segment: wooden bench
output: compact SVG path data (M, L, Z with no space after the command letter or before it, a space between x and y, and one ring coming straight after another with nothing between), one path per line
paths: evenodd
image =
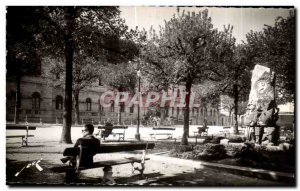
M172 139L173 137L173 133L169 132L153 132L155 133L151 133L149 134L151 139L156 139L156 136L161 135L166 135L167 137L167 139ZM160 130L169 131L173 131L176 129L174 128L163 127L161 128L153 128L154 131L162 131Z
M223 133L226 138L228 134L229 137L230 135L230 131L231 127L229 126L224 126L223 129L222 133Z
M80 146L77 148L71 147L73 148L66 148L63 153L63 156L67 156L67 157L71 156L76 157L76 163L70 163L68 167L67 165L56 167L51 168L52 171L57 172L66 172L66 177L67 181L72 181L70 182L76 181L81 170L97 168L103 168L104 174L102 179L102 183L106 183L108 180L111 183L115 183L115 182L112 176L112 166L131 163L132 167L132 173L139 170L140 175L144 177L143 173L145 168L145 161L151 158L146 158L147 150L149 149L153 149L155 145L154 143L123 143L121 144L101 144L99 149L95 151L96 154L111 153L118 153L130 151L142 150L143 152L141 157L129 157L112 160L98 161L94 162L91 166L85 167L87 166L80 166L81 162L85 155L86 151L85 152L86 147ZM138 163L142 166L140 168L134 166L134 163Z
M28 146L28 137L34 137L34 135L29 135L29 130L36 130L36 127L34 126L25 125L11 124L6 124L6 130L24 130L26 131L24 135L6 135L7 140L9 138L22 138L22 142L21 145L22 147L25 143L25 146Z
M99 131L98 132L98 133L94 135L99 136L105 140L105 138L109 136L111 134L115 136L116 135L118 135L118 139L119 141L122 140L124 141L125 139L125 130L129 127L127 126L98 126ZM114 129L120 129L124 131L121 132L113 132Z

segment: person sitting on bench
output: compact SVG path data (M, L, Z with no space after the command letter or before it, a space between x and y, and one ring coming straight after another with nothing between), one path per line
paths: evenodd
M110 118L108 118L105 124L105 128L102 132L101 134L101 138L104 138L104 140L106 136L107 138L111 133L112 135L113 125L110 121Z
M85 147L83 155L86 157L82 158L80 166L91 166L93 163L93 157L96 153L95 151L100 148L100 140L94 137L93 134L94 130L94 126L91 124L86 124L83 130L82 129L83 137L78 139L73 147L76 148L80 146ZM76 160L75 158L76 156L72 157L67 157L60 160L64 163L65 163L70 160L71 164L74 165L76 164Z

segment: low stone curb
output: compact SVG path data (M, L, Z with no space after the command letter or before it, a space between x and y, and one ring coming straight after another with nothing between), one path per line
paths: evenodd
M288 183L294 183L295 185L295 175L292 173L279 172L253 168L229 165L214 163L207 162L182 159L164 156L161 156L157 154L149 154L150 159L158 160L161 161L165 161L178 164L187 165L191 166L197 169L200 168L207 167L215 169L222 170L232 173L240 175L252 177L257 178L283 182Z

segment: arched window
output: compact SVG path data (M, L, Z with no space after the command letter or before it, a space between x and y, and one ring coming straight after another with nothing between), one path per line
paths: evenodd
M111 104L110 112L114 112L114 101L112 101Z
M122 102L120 104L120 112L123 112L121 113L125 112L125 104L126 103Z
M211 109L210 112L210 116L213 116L213 109Z
M63 97L59 95L57 95L56 98L56 110L62 110L63 106Z
M86 101L86 111L91 111L91 105L92 101L91 98L87 98Z
M34 92L32 95L32 108L35 109L40 109L40 103L41 97L39 93L38 92Z
M134 113L134 106L133 104L130 108L130 113Z

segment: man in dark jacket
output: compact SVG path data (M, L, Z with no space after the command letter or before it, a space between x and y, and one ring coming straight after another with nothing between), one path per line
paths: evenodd
M83 137L78 139L75 144L74 146L75 148L79 146L80 145L84 146L88 146L94 149L98 149L100 147L100 143L99 139L95 138L93 134L94 130L94 126L91 124L86 124L82 131Z
M82 147L81 159L80 166L91 166L93 163L93 157L96 153L96 152L100 147L100 140L94 137L93 133L94 131L94 126L91 124L86 124L82 130L83 136L83 137L78 139L73 147L76 148L80 146ZM71 160L71 163L76 163L76 156L72 156L74 157L68 157L61 159L63 163L68 162L66 161Z

